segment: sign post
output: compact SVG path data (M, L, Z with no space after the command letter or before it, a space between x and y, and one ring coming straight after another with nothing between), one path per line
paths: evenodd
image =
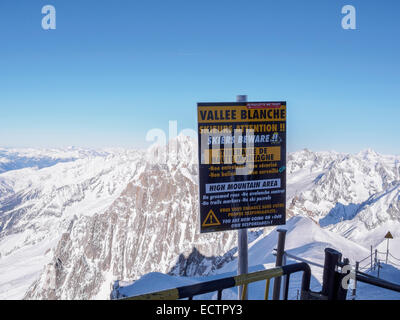
M248 261L247 228L256 228L286 224L286 102L247 102L246 96L238 96L237 102L209 103L197 103L198 123L200 231L202 233L234 230L238 230L238 274L248 273Z
M247 229L239 229L238 232L238 275L245 274L249 273L248 272L248 234ZM245 95L238 95L236 100L238 101L236 102L246 102L247 100L247 96ZM238 289L238 299L241 299L243 290L243 286L239 286ZM245 293L244 300L248 300L248 289Z

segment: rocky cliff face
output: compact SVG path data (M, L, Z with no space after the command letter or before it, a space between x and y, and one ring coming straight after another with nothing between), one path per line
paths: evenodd
M221 256L233 248L236 242L236 232L215 233L203 235L199 234L197 169L196 165L181 161L177 165L147 164L135 181L130 182L122 193L104 213L80 219L68 232L64 233L55 250L53 260L46 268L41 277L28 291L25 298L78 299L104 298L104 291L109 294L112 281L116 279L136 279L143 274L151 271L168 272L173 268L173 272L205 274L213 263L198 266L197 270L187 270L179 261L179 255L194 257L192 251L198 252L199 257ZM52 288L49 279L54 279ZM174 267L175 264L182 267Z

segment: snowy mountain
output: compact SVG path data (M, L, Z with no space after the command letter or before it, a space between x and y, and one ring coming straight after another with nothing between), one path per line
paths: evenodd
M52 166L61 162L68 162L84 158L99 156L104 156L110 153L105 150L95 150L72 147L69 147L65 149L44 149L22 148L0 148L0 173L8 171L31 167L36 167L40 169L46 167Z
M40 169L36 167L10 171L1 174L0 179L2 187L0 197L0 298L21 298L30 285L39 275L44 265L53 258L52 250L56 245L62 234L72 227L79 218L103 212L120 194L127 184L140 171L140 154L136 152L126 152L110 155L84 158L68 162L62 162L50 167Z
M302 169L289 173L289 181L296 185L296 176L299 175L303 181L309 181L309 185L302 185L302 190L291 199L288 210L294 215L303 215L311 217L322 226L339 233L345 237L367 245L377 246L383 239L388 230L392 230L396 237L400 236L400 157L380 155L370 149L355 155L319 154L324 158L325 162L318 159L318 154L303 151L292 155L292 167L296 169L301 165ZM299 158L302 164L297 164ZM312 180L317 173L316 179Z
M235 263L237 231L199 235L196 145L188 138L180 136L167 147L152 147L146 152L131 150L59 150L54 152L9 150L0 157L4 163L15 161L15 154L35 160L31 163L22 161L15 169L0 173L0 298L108 299L114 280L133 281L150 272L170 273L170 275L195 277L219 274ZM383 234L390 230L395 238L400 236L400 206L399 202L400 170L400 156L380 156L371 149L355 154L302 150L288 156L287 216L304 216L307 222L293 222L293 235L305 225L318 235L318 239L310 238L305 242L294 235L291 247L312 260L317 251L306 248L317 248L323 255L323 247L332 246L347 252L350 259L358 259L369 254L369 246L383 246ZM250 235L251 246L264 245L266 254L275 244L271 234L272 228L253 229ZM50 156L56 164L45 162ZM395 244L393 250L399 250Z

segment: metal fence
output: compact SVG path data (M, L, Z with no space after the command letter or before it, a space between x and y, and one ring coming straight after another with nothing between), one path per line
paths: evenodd
M244 287L241 298L242 300L246 297L247 288L250 283L261 281L266 281L265 293L264 297L266 301L269 295L270 279L277 278L283 276L287 276L289 280L285 282L284 295L284 300L288 300L288 292L290 275L299 272L303 272L301 288L301 299L305 299L309 291L311 276L311 268L305 263L298 263L251 273L204 282L192 285L165 290L124 298L120 300L172 300L188 298L190 301L195 296L217 291L217 299L221 301L223 290L235 287L242 286Z

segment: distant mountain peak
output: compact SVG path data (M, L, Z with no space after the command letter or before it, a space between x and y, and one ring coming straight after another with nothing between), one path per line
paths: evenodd
M357 155L358 156L366 159L371 158L375 158L381 156L376 151L371 148L367 148L359 152Z

